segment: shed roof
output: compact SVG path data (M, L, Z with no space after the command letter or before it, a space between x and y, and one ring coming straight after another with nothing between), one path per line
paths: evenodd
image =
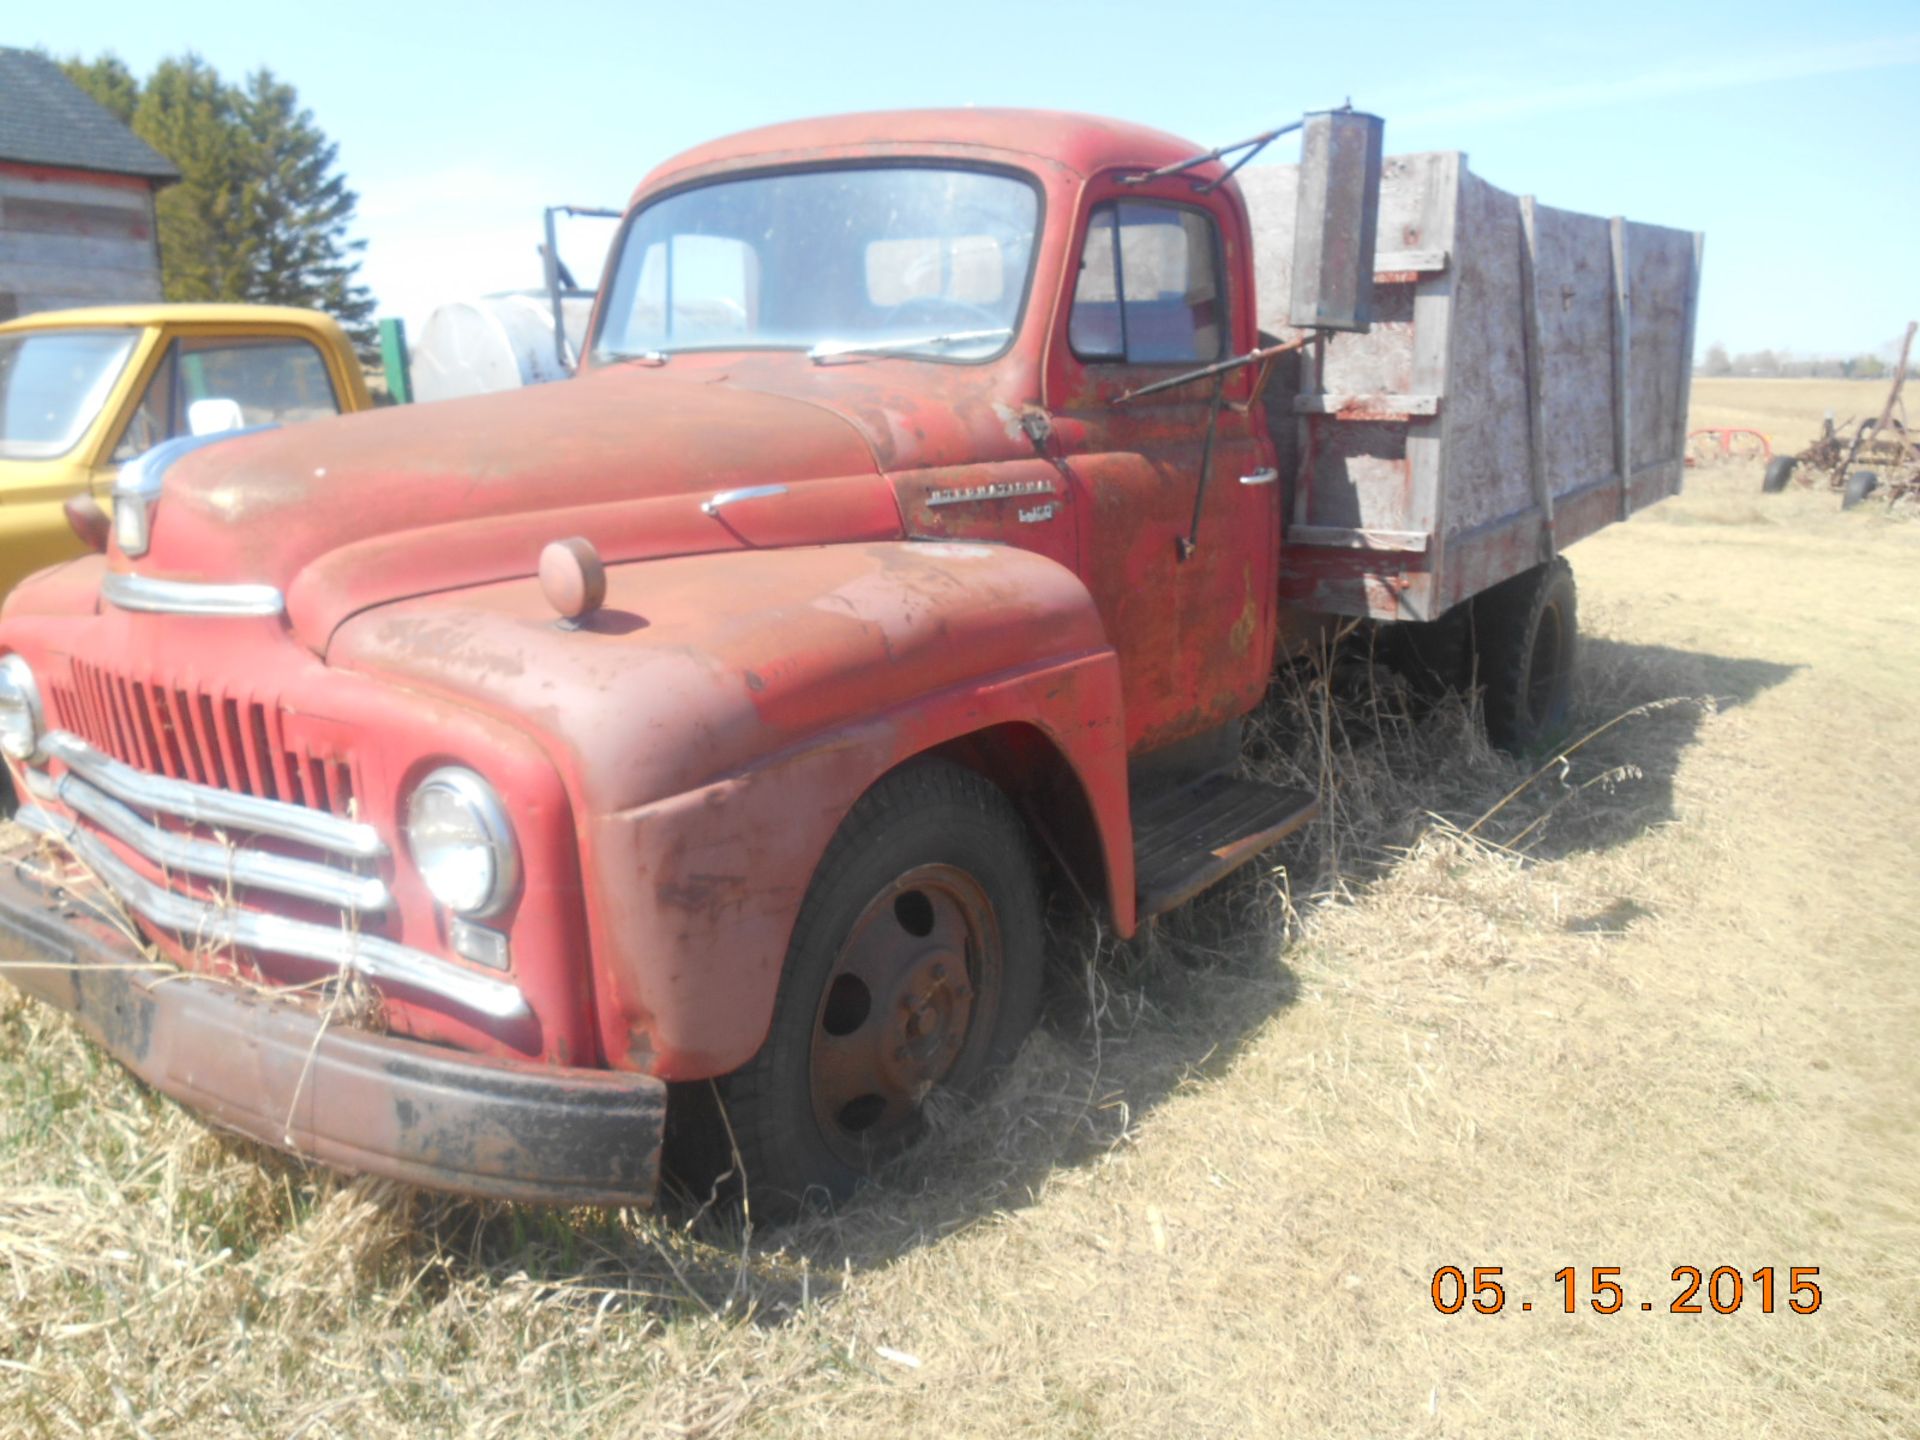
M0 160L146 178L163 183L180 179L178 169L67 78L51 57L32 51L0 47Z

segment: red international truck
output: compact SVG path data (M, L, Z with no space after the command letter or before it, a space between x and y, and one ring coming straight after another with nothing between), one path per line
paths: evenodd
M648 1204L671 1105L718 1094L755 1202L841 1195L915 1134L929 1089L976 1090L1021 1045L1040 997L1042 870L1065 876L1123 936L1302 827L1318 802L1238 776L1239 726L1289 655L1348 617L1401 627L1415 653L1474 661L1496 740L1537 746L1564 724L1576 618L1564 546L1679 487L1699 250L1695 235L1538 207L1474 178L1459 154L1381 157L1379 121L1343 111L1308 118L1299 167L1248 168L1153 130L1066 114L972 110L852 116L759 129L682 154L643 182L621 222L578 376L549 387L160 446L120 475L110 544L19 586L0 620L0 738L37 845L0 882L14 984L72 1013L135 1074L219 1124L332 1165L470 1193L555 1203Z

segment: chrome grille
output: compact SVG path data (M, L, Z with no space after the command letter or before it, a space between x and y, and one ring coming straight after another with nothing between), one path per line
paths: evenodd
M352 814L355 788L351 762L302 750L284 740L278 709L251 698L155 678L132 678L74 658L71 685L57 682L50 687L56 723L103 753L147 773L260 799L282 801L339 815Z
M316 961L434 994L489 1019L517 1019L529 1013L518 987L361 929L357 921L392 907L387 884L360 868L385 858L389 849L371 825L281 800L265 799L142 770L105 754L74 733L55 729L42 738L43 753L65 768L60 775L28 771L28 786L35 804L24 807L16 819L26 829L59 839L129 910L194 944L224 944ZM268 894L339 910L342 924L317 923L234 904L234 890ZM108 836L159 871L160 882L142 874L105 843ZM254 846L256 838L320 853L313 859ZM180 875L203 881L198 894L179 889Z

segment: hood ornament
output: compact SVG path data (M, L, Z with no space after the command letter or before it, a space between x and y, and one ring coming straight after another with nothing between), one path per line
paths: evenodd
M564 629L575 629L605 602L606 588L605 566L592 543L582 536L552 541L544 547L539 557L538 578L543 596L560 616L559 626Z

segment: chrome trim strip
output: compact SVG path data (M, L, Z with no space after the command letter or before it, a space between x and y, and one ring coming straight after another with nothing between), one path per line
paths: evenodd
M160 494L167 469L180 458L199 449L244 435L257 433L277 427L270 423L201 435L178 436L154 445L121 467L111 490L116 502L123 497L152 499Z
M118 510L124 506L138 510L139 533L137 546L122 545L122 553L135 558L148 552L151 535L151 510L161 493L166 472L175 461L194 451L227 440L277 427L269 424L207 434L176 437L156 444L120 468L112 490L116 511L113 533L117 541L123 535Z
M36 807L26 807L15 818L23 828L60 839L122 901L150 922L187 938L296 956L360 973L370 980L398 984L433 995L496 1022L523 1019L530 1013L524 996L515 985L491 977L471 974L432 955L384 939L252 911L212 906L148 882L74 822Z
M142 772L100 753L79 737L64 731L51 731L44 737L42 747L47 756L61 761L111 797L139 809L159 810L208 827L226 826L274 836L359 860L383 857L389 849L373 826L285 802L266 800Z
M103 597L118 608L134 612L229 617L278 616L284 612L284 597L276 587L265 584L213 584L155 579L128 572L110 572L100 586Z
M235 847L162 830L72 771L53 781L38 772L28 772L28 787L37 798L57 801L89 820L156 865L213 880L265 890L358 912L382 912L392 903L388 888L379 877L357 875L308 861Z
M714 494L699 506L703 514L714 515L721 509L738 501L782 495L788 492L786 484L769 484L726 490Z

